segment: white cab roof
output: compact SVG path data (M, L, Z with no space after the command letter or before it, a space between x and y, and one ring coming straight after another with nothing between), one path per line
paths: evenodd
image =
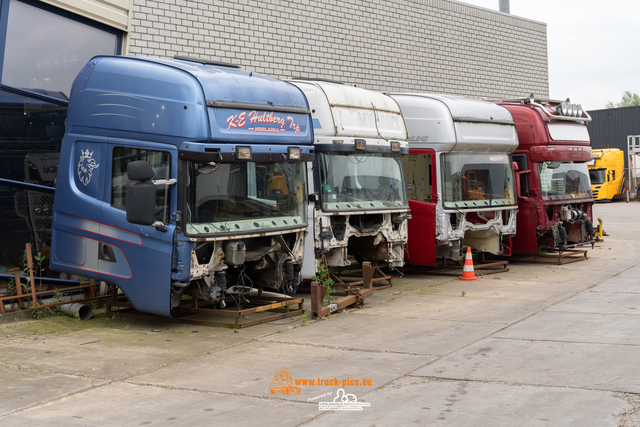
M394 99L382 93L337 83L318 80L295 80L291 82L302 90L307 98L312 114L315 137L325 137L330 136L362 138L381 138L390 140L407 141L407 131L402 117L400 108Z
M397 93L389 95L397 101L401 108L409 135L409 148L433 148L439 151L513 152L518 146L516 127L510 112L505 108L493 103L454 96L444 95L422 94Z

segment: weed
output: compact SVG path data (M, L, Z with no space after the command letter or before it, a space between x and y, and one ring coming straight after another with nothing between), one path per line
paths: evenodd
M44 268L43 263L46 258L42 254L41 252L36 253L32 258L34 262L33 268L34 272L34 276L41 277ZM23 260L22 258L23 266L23 271L25 276L29 276L28 257L26 248L23 254Z
M277 330L276 333L282 333L282 331L281 330Z
M79 321L81 320L80 317L79 313L75 313L73 317L74 320Z
M33 318L38 320L47 317L48 314L46 309L44 308L42 309L38 309L34 310L32 316Z
M334 285L334 280L330 277L330 273L329 269L327 265L322 262L317 268L316 273L311 280L318 282L321 286L325 286L327 288L327 292L324 299L323 298L322 306L328 306L332 301L338 298L331 295L334 290L331 285Z
M301 316L302 320L301 321L302 326L306 326L307 324L307 316L304 312Z
M11 278L7 286L7 296L10 296L17 295L16 288L15 279L13 278Z
M466 294L466 292L464 291L462 291L461 295L463 298Z

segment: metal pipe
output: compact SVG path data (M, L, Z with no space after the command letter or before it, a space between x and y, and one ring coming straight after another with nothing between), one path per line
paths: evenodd
M71 286L78 285L78 280L63 279L44 277L40 277L34 276L34 281L44 284L61 285L59 284L67 285ZM0 279L9 280L14 278L14 274L0 273ZM29 282L31 276L27 275L20 275L20 279ZM0 178L0 182L2 181Z
M92 311L91 307L83 304L77 303L70 304L66 304L60 306L62 313L68 316L73 317L78 316L80 320L89 320L92 316Z
M54 298L49 298L38 300L39 304L35 309L43 308L40 306L48 304L67 301L71 302L77 299L82 299L85 297L81 294L65 296L60 300L54 300ZM12 310L18 308L17 302L13 302L5 304L5 310ZM11 300L17 300L18 296L13 296ZM28 294L22 294L25 298L31 296Z

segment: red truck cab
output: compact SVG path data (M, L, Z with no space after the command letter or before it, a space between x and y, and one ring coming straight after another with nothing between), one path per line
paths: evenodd
M564 101L536 99L532 95L528 98L504 100L496 102L510 111L516 124L519 145L512 157L516 174L516 186L518 206L517 231L513 241L512 254L538 254L540 250L564 250L578 246L594 243L594 232L592 222L592 209L594 202L592 195L587 164L592 158L590 138L587 129L587 123L592 119L580 105Z

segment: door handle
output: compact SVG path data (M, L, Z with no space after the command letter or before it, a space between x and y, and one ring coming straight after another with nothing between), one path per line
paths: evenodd
M99 250L99 259L104 261L111 262L117 262L114 250L111 246L105 243L100 243Z

